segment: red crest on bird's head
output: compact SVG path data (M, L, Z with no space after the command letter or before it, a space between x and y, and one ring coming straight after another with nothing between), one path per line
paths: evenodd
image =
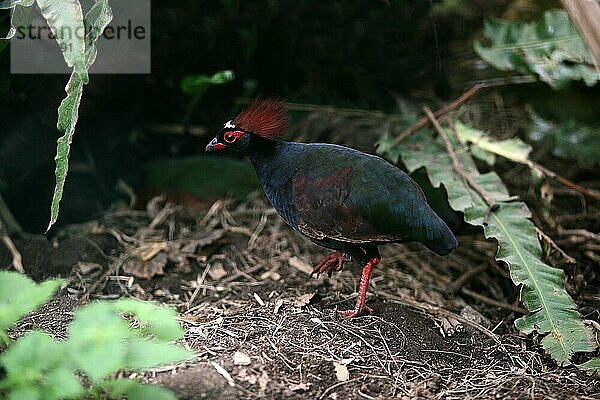
M273 99L255 99L239 114L230 122L236 128L251 132L259 136L267 138L277 138L283 135L286 129L288 117L284 101Z

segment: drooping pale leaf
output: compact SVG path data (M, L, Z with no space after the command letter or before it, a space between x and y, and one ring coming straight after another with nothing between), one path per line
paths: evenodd
M234 72L230 70L226 70L224 71L219 71L211 76L205 75L191 75L184 77L181 81L181 88L182 92L189 95L200 96L203 94L206 89L212 85L220 85L232 81L234 78Z
M558 157L575 160L582 166L590 166L596 163L600 163L600 126L593 126L582 124L572 120L557 122L545 119L533 112L530 112L530 122L528 132L529 137L533 140L546 143L551 146L553 154Z
M73 137L78 117L79 107L81 101L83 90L83 82L77 73L73 72L65 89L67 96L61 103L58 110L58 121L57 125L58 129L64 133L57 141L57 153L55 157L56 166L55 171L56 182L51 205L51 215L47 231L53 226L58 217L60 202L63 195L64 186L68 172L70 147Z
M85 64L88 69L95 61L97 54L97 48L96 43L112 19L113 15L112 10L109 5L107 0L97 0L91 9L87 13L85 17L85 25L88 29L87 35L86 33Z
M431 182L434 187L444 186L448 194L449 203L454 210L464 212L466 223L483 226L485 237L496 239L499 244L497 259L508 263L512 280L518 285L522 285L521 299L530 313L516 321L517 328L528 334L535 331L544 336L541 343L559 365L568 365L574 352L593 351L595 346L591 333L583 323L574 303L564 288L564 272L541 262L542 251L529 211L524 203L512 201L504 185L495 173L479 174L468 151L454 143L456 153L464 168L499 204L500 208L490 216L487 226L482 225L488 206L454 171L451 161L439 138L435 137L427 130L420 130L399 146L388 149L392 155L399 154L410 173L424 167ZM523 146L515 146L517 150L507 151L498 143L486 141L487 149L515 158L524 157L527 153ZM482 144L481 138L471 132L472 138Z
M9 8L13 8L11 12L11 25L9 31L5 37L0 37L0 39L12 39L16 33L19 27L25 27L29 26L32 17L32 13L31 6L35 0L22 0L18 1L14 1L4 2L0 3L0 9Z
M164 388L157 386L143 384L137 381L128 379L116 379L118 380L109 381L106 385L109 390L110 396L111 399L118 398L123 395L129 400L177 400L177 397L170 391Z
M133 370L141 370L169 364L179 363L191 359L194 355L194 353L180 346L167 343L162 343L152 340L134 339L129 342L125 368Z
M475 155L474 149L480 150L483 154L479 157L487 157L484 155L498 155L519 163L527 164L529 155L531 151L531 146L516 138L501 140L494 140L490 139L489 135L486 135L480 130L469 127L463 124L459 121L455 121L455 130L460 140L464 143L468 143L472 144L471 152Z
M19 273L7 271L0 271L0 337L4 335L5 330L18 321L21 317L49 300L54 292L60 287L62 280L51 280L38 285L27 277Z
M28 7L32 5L35 1L36 0L0 0L0 9L7 9L15 7L17 5L21 5L25 7Z
M84 39L83 64L85 74L78 72L76 67L65 89L67 95L59 107L57 128L64 134L57 141L56 167L55 172L56 182L51 205L51 214L47 231L52 227L58 218L60 202L63 195L64 185L68 172L70 147L78 118L79 107L83 91L83 86L87 81L87 71L96 59L96 42L112 18L112 11L109 6L107 0L98 0L86 15L85 25L88 31Z
M486 21L484 25L484 35L491 44L487 47L480 41L475 42L475 50L481 58L496 68L505 71L514 71L536 76L556 89L563 87L573 80L583 80L587 86L594 86L600 79L600 75L594 68L591 55L578 31L566 12L561 10L546 11L538 21L526 23L516 21L496 20Z
M86 84L88 80L87 69L85 63L85 28L83 18L83 12L79 0L36 0L40 8L42 14L46 20L59 45L66 63L69 67L73 67L80 78Z

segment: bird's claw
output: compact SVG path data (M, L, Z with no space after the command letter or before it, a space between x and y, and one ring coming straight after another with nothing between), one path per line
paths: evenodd
M311 274L311 278L315 273L318 277L322 272L327 272L329 277L331 277L332 272L340 272L343 268L344 254L339 252L335 252L328 255L317 264L315 266Z
M365 305L364 307L358 309L346 310L339 310L338 313L342 318L346 319L350 319L361 316L370 315L373 311L371 308Z

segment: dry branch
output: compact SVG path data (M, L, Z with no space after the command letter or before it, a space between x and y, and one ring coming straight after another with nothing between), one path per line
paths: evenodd
M1 218L0 219L0 235L2 240L12 256L13 260L12 259L12 264L16 271L24 274L25 272L22 263L22 257L20 253L14 244L7 231Z
M488 206L488 209L484 217L483 225L487 225L487 223L490 213L496 211L499 207L499 206L490 194L475 181L472 176L465 171L457 157L453 149L451 142L435 116L428 107L424 107L424 112L436 131L440 136L443 139L447 152L451 158L454 170L459 175L467 182L469 186L481 196Z
M455 100L438 110L433 114L436 118L440 118L449 112L454 110L466 102L479 93L479 91L489 86L483 83L478 83L470 88ZM432 121L428 116L424 116L416 123L412 126L401 133L398 137L394 139L394 144L398 144L416 131L428 125Z

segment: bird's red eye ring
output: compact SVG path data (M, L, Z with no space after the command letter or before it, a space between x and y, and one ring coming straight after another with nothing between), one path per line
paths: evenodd
M231 144L232 143L237 139L236 135L230 132L229 132L224 135L224 141Z

